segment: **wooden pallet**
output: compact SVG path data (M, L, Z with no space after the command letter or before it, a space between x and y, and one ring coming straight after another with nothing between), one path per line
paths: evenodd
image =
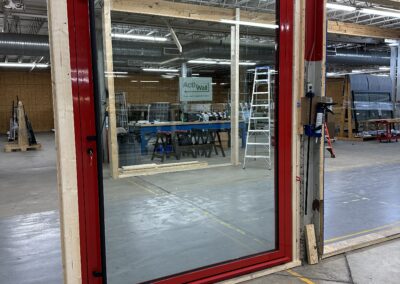
M15 143L7 143L6 145L5 143L4 150L6 152L13 152L20 151L24 152L30 150L39 150L41 149L41 145L40 143L33 145L20 146L19 144Z

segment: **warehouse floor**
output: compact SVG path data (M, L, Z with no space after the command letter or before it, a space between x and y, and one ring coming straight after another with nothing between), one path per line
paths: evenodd
M398 284L400 277L400 239L394 240L377 245L328 258L315 265L306 265L289 270L280 272L243 283L247 284L340 284L344 283L351 284L379 284L383 283L388 284Z
M132 280L132 274L139 281L217 261L241 256L273 248L274 239L273 232L273 193L271 188L259 189L268 179L267 175L263 177L254 169L250 171L228 167L123 179L117 182L105 179L106 215L109 271L112 283L119 283L126 277ZM0 152L0 256L0 283L60 283L62 276L59 233L58 203L56 186L54 134L40 134L37 139L44 145L42 151L8 153ZM351 192L326 185L326 235L328 239L352 232L399 221L399 194L395 195L393 186L380 187L378 197L368 181L363 186ZM364 183L365 178L351 179L361 173L381 185L380 179L389 186L399 184L398 175L390 170L399 170L399 143L376 145L371 141L358 146L340 142L334 145L338 158L326 161L327 167L326 180L336 185L340 179L342 184L354 180L351 188ZM354 158L349 157L347 153L354 153L364 147L366 151L357 163L358 167L351 169ZM377 160L381 163L376 171L366 172L368 162ZM338 214L351 213L354 206L358 211L353 212L355 219L345 218L332 218ZM379 218L370 220L372 214L365 214L375 209ZM378 179L377 174L386 173L386 177ZM163 258L167 253L171 257ZM183 179L187 186L182 186Z
M331 242L348 235L354 237L359 234L364 234L379 227L393 225L400 225L400 143L380 143L376 141L354 142L336 141L333 146L337 157L333 160L327 152L325 163L325 238L327 243Z

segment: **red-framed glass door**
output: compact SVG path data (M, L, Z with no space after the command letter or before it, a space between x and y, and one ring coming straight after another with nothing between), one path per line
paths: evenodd
M92 57L94 44L91 40L91 34L94 35L93 26L91 31L89 1L79 0L68 0L68 7L72 76L77 156L80 220L81 257L82 263L82 278L84 283L101 283L106 282L105 243L104 234L103 197L100 165L98 161L100 136L99 131L101 122L98 118L96 127L95 72L93 72L94 61ZM276 197L275 195L277 230L276 248L272 251L262 252L249 257L244 256L234 260L229 260L210 266L179 273L172 276L165 276L156 280L147 280L162 283L210 283L230 278L292 261L292 159L292 105L293 27L293 1L281 0L277 6L279 28L278 30L277 69L276 82L279 99L276 103L278 130L274 139L279 151L275 158L275 175Z

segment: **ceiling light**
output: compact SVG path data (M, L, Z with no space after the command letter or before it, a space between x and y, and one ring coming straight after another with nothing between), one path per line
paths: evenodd
M217 61L207 60L191 60L189 61L188 62L188 63L197 64L217 64Z
M132 83L137 83L139 81L135 80L131 80Z
M389 17L391 17L400 18L400 13L393 10L384 10L370 9L364 8L359 11L362 13L376 15L384 16Z
M279 26L275 24L266 24L253 22L241 21L231 20L225 19L221 19L220 22L230 24L237 24L247 26L260 27L262 28L275 29L279 28Z
M162 41L167 41L168 39L164 37L149 36L141 35L123 34L116 33L112 33L112 37L114 38L127 39L132 39L150 41L159 41L164 42Z
M348 12L355 11L356 9L356 7L350 6L341 5L332 3L327 3L326 6L327 8L335 10L350 11Z
M159 83L159 81L153 81L155 80L151 81L139 81L142 83Z
M215 64L224 65L231 65L231 61L215 60L191 60L187 62L189 63L196 64L207 64L211 65ZM256 63L252 62L240 62L239 65L243 65L252 66L256 65Z
M179 72L179 69L173 69L157 68L142 68L143 71L148 72Z
M384 67L379 67L379 70L384 71L389 71L390 69L390 67L382 66Z
M392 39L386 39L383 41L389 45L387 46L399 46L399 41Z
M253 66L257 64L253 62L252 62L240 62L239 65L248 66Z
M106 71L103 73L108 74L118 74L125 75L129 73L125 71Z
M0 67L7 67L14 68L12 67L19 68L47 68L51 65L47 64L39 63L19 63L5 62L1 62L0 65Z
M192 73L192 76L199 76L201 74L197 73Z

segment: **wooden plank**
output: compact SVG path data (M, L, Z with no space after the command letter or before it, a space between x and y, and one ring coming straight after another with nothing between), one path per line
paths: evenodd
M318 262L318 254L316 240L314 226L313 224L307 224L305 230L306 242L306 246L308 263L311 264L317 264Z
M293 246L292 251L294 260L300 259L301 255L300 251L301 235L300 231L301 225L301 199L300 194L302 184L297 177L300 177L302 172L301 145L303 129L301 123L301 109L299 106L300 98L305 96L304 86L305 82L304 77L304 72L305 58L304 54L305 42L305 1L295 1L294 30L294 42L298 43L298 47L294 49L294 61L293 72L294 76L293 89L293 103L292 107L294 112L292 131L293 135L292 154L292 163L293 167L292 176L292 215L293 229L292 242Z
M334 256L340 254L365 247L380 243L394 239L400 238L400 226L394 226L389 228L376 231L342 240L325 245L323 258Z
M114 178L118 178L119 173L118 172L119 164L118 147L116 123L115 93L114 78L112 74L114 70L113 63L112 38L111 37L111 0L104 0L103 9L103 18L102 22L103 26L103 42L105 61L104 70L108 75L106 78L106 84L108 92L108 104L109 126L108 133L109 151L111 175ZM133 3L139 1L129 1Z
M345 23L337 21L328 21L328 33L336 34L340 34L350 36L356 36L376 38L391 39L396 39L400 38L400 30L396 29L387 29L371 26L362 25L358 24L350 23Z
M168 17L203 21L214 22L219 22L223 19L235 19L235 9L211 6L182 3L160 0L144 0L140 1L122 0L105 0L112 1L112 10L114 11ZM328 33L337 34L341 34L351 36L358 36L378 38L398 39L400 36L400 30L396 29L385 29L377 27L334 21L328 21ZM241 11L241 20L262 23L276 23L275 15L271 13Z
M76 152L75 143L74 118L73 105L69 44L69 38L67 6L67 0L60 0L56 1L48 1L49 40L50 46L50 54L52 66L51 70L52 74L52 87L56 145L57 151L57 176L59 197L59 201L62 257L64 281L65 284L82 283L80 244L79 219Z
M203 169L208 168L208 162L200 162L196 161L189 163L178 163L158 165L153 165L153 167L133 168L127 167L127 169L121 169L120 171L119 178L123 178L137 176L142 176L153 175L163 173L167 173L185 171L190 170Z
M235 9L217 7L213 6L198 5L160 0L144 0L140 1L124 0L112 0L112 10L115 11L149 15L170 17L184 19L196 20L214 22L220 22L221 19L235 19ZM256 21L260 23L275 23L276 19L274 14L255 12L241 11L241 21Z
M400 1L398 0L370 0L368 1L372 4L376 4L380 6L389 8L399 10L400 8Z
M21 149L24 148L29 145L28 137L28 133L25 116L23 104L20 100L18 103L17 113L18 119L18 144Z
M41 149L41 145L40 143L33 145L22 145L22 146L16 143L6 143L4 146L4 151L7 152L13 152L20 151L24 152L30 150L39 150Z
M231 161L232 165L236 166L240 164L239 159L239 119L239 67L240 33L240 28L238 24L231 26L231 63L232 61L231 70L231 83L230 81L231 89ZM236 20L239 21L240 19L240 10L236 8Z

